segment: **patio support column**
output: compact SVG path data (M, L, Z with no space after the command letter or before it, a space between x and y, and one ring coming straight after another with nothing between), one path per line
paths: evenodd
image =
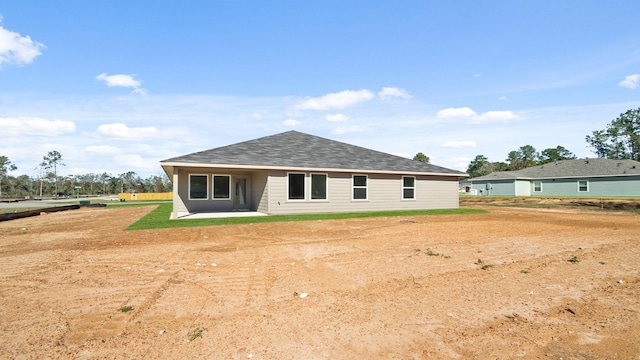
M178 169L174 167L173 172L173 177L172 181L173 189L172 213L171 219L176 219L178 218L178 214L176 208L176 201L179 197L178 188Z

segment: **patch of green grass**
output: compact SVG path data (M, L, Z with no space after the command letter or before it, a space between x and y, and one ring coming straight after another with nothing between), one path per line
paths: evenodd
M202 336L203 331L207 329L204 328L196 328L194 329L188 333L188 338L190 342L193 341L198 338L201 338Z
M482 271L483 270L487 270L495 266L491 264L487 264L481 259L477 259L477 260L474 264L481 266Z
M438 256L441 254L432 251L430 248L427 248L426 254L429 256Z
M436 257L441 256L447 259L451 258L451 256L446 255L432 251L430 248L426 248L428 249L422 253L426 254L428 256ZM415 249L413 253L418 254L422 252L423 251L419 249Z
M579 263L580 260L579 260L577 256L574 256L570 259L566 261L573 263L575 263L573 264Z
M125 313L129 312L133 310L133 307L131 306L124 306L119 309L119 311L120 311L124 313Z
M306 221L379 217L420 216L429 215L454 215L487 213L487 211L478 209L453 209L431 210L398 211L346 213L312 214L298 215L273 215L267 216L245 217L214 218L208 219L190 219L170 220L172 205L171 203L159 203L155 209L145 216L129 226L126 230L138 230L170 228L225 225L280 222Z
M525 274L529 274L529 270L521 270L520 273Z

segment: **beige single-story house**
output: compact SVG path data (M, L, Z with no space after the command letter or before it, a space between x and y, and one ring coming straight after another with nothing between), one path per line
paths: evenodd
M295 131L282 133L160 161L163 170L173 181L173 219L197 213L252 211L270 215L280 214L324 213L457 208L459 203L458 192L458 180L468 174L446 168Z

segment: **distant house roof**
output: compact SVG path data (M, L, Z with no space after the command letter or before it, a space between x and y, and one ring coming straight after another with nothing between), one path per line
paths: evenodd
M413 174L450 175L464 177L466 173L373 150L295 131L290 131L278 134L176 157L161 161L161 164L168 174L174 166L223 167L235 168L286 169L314 169Z
M640 175L640 162L629 160L622 160L595 158L592 159L563 160L523 169L516 171L508 171L496 172L483 176L470 179L475 181L524 179L526 180L550 178L572 178L612 176L619 176Z
M487 175L476 177L469 179L472 181L483 180L481 181L488 180L503 180L526 179L531 179L530 177L526 176L519 171L501 171L499 172L494 172Z

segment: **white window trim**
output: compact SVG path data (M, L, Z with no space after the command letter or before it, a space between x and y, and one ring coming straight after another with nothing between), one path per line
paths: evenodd
M198 201L203 201L209 200L209 186L210 186L209 182L209 178L210 178L209 174L201 174L195 173L193 174L189 174L188 185L188 194L189 200ZM207 180L206 189L207 193L206 198L191 198L191 177L193 176L205 176Z
M369 195L368 197L369 191L369 180L368 175L364 174L353 174L352 177L351 186L352 184L351 189L352 201L368 201L369 199ZM354 181L354 180L356 176L364 176L366 179L366 184L364 187L366 191L365 195L365 199L355 199L354 193L356 188L363 188L363 186L355 186Z
M401 189L401 200L404 201L415 201L417 198L416 188L417 180L415 176L402 176ZM404 179L407 178L413 178L414 182L413 187L405 187L404 184ZM406 190L407 189L413 189L413 198L405 198L404 195L404 190Z
M533 185L533 192L543 192L543 182L541 181L534 181L532 185ZM536 185L534 184L539 183L540 185L540 190L536 190Z
M286 178L286 201L289 202L303 202L307 200L307 177L308 179L307 173L301 172L288 172ZM304 177L304 183L303 181L304 186L303 199L290 199L289 196L289 176L291 175L303 175Z
M310 173L309 177L309 200L315 202L325 202L329 201L329 178L328 173ZM312 189L313 182L312 177L313 179L313 175L321 175L325 176L326 181L325 182L325 190L326 198L324 199L313 199L313 193L312 195L313 187Z
M211 178L211 192L212 200L219 201L227 201L231 200L232 188L232 177L231 175L221 174L212 174ZM228 177L229 179L229 186L228 191L229 197L225 198L216 198L215 195L214 191L215 177Z
M577 189L579 193L583 193L588 192L590 191L589 180L578 180L577 183ZM584 191L580 190L580 182L582 181L586 182L586 190Z

